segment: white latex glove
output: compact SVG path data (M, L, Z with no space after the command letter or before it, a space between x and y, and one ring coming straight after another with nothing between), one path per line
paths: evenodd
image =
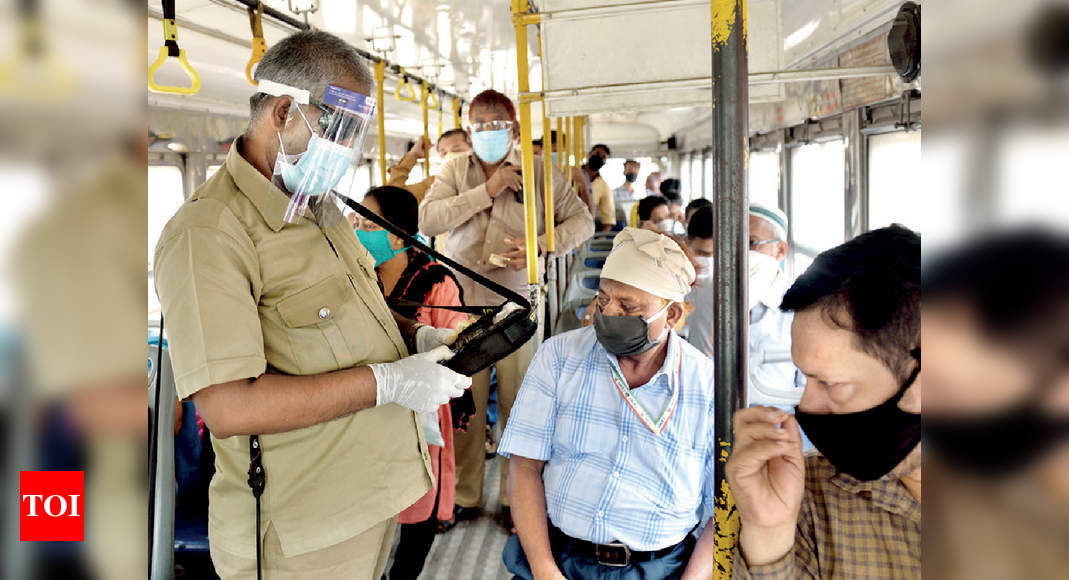
M440 346L428 352L414 355L389 363L380 363L369 365L376 379L376 406L394 403L421 413L432 412L452 398L461 396L465 390L471 386L471 379L455 372L437 362L450 359L453 354L447 346Z
M436 445L444 448L444 442L438 420L438 410L419 414L420 419L424 432L426 441L430 445Z
M423 353L431 351L440 346L444 346L452 345L455 341L459 333L458 330L447 328L438 328L431 326L425 325L419 327L416 333L416 344L418 353Z

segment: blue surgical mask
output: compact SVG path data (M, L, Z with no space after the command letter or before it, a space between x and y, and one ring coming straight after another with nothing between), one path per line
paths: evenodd
M487 163L496 163L502 160L508 154L510 142L510 132L507 128L497 130L480 131L472 133L472 144L474 152L481 160Z
M375 260L375 268L388 261L407 249L407 247L403 247L395 250L390 243L388 236L388 232L384 230L367 231L363 230L356 230L355 232L360 242L368 251Z
M314 134L309 141L307 150L298 156L287 156L280 152L276 162L276 171L281 173L285 187L291 193L309 196L318 196L324 194L339 183L345 174L354 155L354 150L331 142ZM298 157L294 163L292 157Z
M553 165L558 165L558 155L556 152L552 152L551 155L551 161Z

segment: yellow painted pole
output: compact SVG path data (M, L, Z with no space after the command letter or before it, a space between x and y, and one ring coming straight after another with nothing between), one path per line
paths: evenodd
M443 107L441 103L441 96L440 94L438 100L437 115L437 127L437 138L435 142L440 139L443 132Z
M458 96L452 99L452 108L454 120L454 128L462 128L461 106L461 102Z
M378 146L380 173L381 179L380 185L386 184L387 180L385 121L384 114L384 89L385 67L386 63L384 59L381 59L375 63L374 70L376 85L376 98L378 130Z
M538 253L536 219L536 207L533 154L531 128L531 116L530 103L521 100L519 104L519 115L522 162L524 215L525 220L526 262L529 286L538 286ZM529 72L527 56L527 25L521 20L514 20L515 25L518 84L518 92L523 93L529 92ZM529 0L511 0L511 6L514 19L527 13L529 9Z
M576 166L580 166L585 152L584 134L585 126L585 118L580 116L575 118L575 126L573 130L573 140L575 160Z
M420 85L420 102L423 126L423 136L429 142L429 127L428 104L429 93L428 86L426 81L422 81ZM425 150L423 159L424 177L429 176L429 146Z
M561 171L566 171L568 164L568 155L565 146L564 118L558 117L556 120L556 130L557 134L556 145L556 150L558 153L557 163Z
M547 137L544 130L543 148L544 191L545 197L544 207L545 213L545 220L546 242L547 253L551 253L555 251L555 231L553 185L553 169L552 158L548 149ZM545 128L549 126L549 120L546 116L546 106L544 100L542 104L543 126Z

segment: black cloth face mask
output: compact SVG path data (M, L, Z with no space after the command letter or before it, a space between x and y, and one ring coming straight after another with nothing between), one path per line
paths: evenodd
M606 162L605 158L598 155L592 155L588 160L588 166L590 170L596 173L604 166Z
M912 354L919 363L896 394L883 403L863 411L839 414L829 413L815 414L802 411L796 407L795 416L804 433L814 445L833 465L838 470L862 481L876 480L887 474L906 458L921 441L921 415L905 412L898 407L898 403L915 380L920 370L920 349L915 349Z
M997 412L975 417L930 417L925 419L923 429L924 435L934 455L952 468L981 477L990 478L1015 474L1028 467L1045 453L1069 437L1069 419L1044 413L1037 401L1032 400Z
M663 341L663 337L655 341L649 338L648 323L655 320L666 312L671 303L648 319L641 316L614 316L604 315L600 307L595 305L594 322L593 324L597 339L608 352L618 356L631 356L643 353L658 345Z
M636 182L637 178L637 173L625 173L625 180L630 183Z

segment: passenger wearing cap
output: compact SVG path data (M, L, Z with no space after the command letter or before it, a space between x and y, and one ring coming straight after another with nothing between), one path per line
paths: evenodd
M519 578L622 579L707 578L712 575L712 526L707 524L696 543L692 531L712 517L714 494L713 475L714 455L712 361L679 337L673 329L685 311L682 304L695 279L694 267L676 242L665 235L627 227L617 235L601 275L594 324L548 339L531 362L498 451L511 457L509 493L518 535L511 536L502 555L508 569Z
M363 60L347 42L323 31L303 31L281 40L265 53L255 73L260 87L251 99L250 125L231 147L224 165L185 202L165 227L156 250L154 279L163 312L178 396L193 400L211 435L217 470L210 485L208 534L213 568L222 579L256 578L259 565L267 578L379 579L388 558L396 527L397 515L430 490L433 476L428 446L416 412L433 411L470 385L470 380L437 363L449 353L435 329L393 317L379 289L374 258L360 242L334 201L344 173L359 156L361 134L370 115L351 115L349 109L374 110L368 94L375 84ZM254 499L255 464L266 479L259 500Z
M749 208L750 240L748 257L749 365L750 391L762 398L761 403L779 405L786 409L796 404L804 386L804 376L790 360L792 313L783 311L778 307L790 282L778 264L787 254L786 231L787 217L779 210L753 203ZM713 214L711 206L697 209L689 222L687 241L702 266L697 285L687 298L695 307L695 311L688 319L688 341L708 356L713 356L713 314L717 295L712 280L715 266L713 255Z

